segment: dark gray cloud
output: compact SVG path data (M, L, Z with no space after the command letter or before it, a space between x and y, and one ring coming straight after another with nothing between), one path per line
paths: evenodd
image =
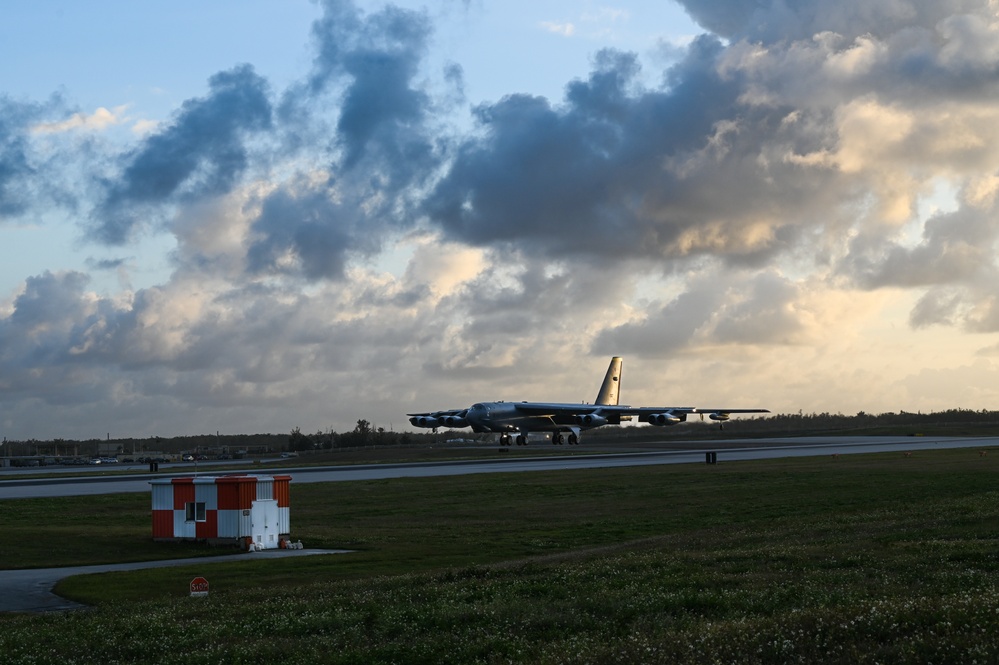
M665 272L677 269L681 261L711 255L739 265L760 265L792 247L813 210L836 210L849 183L831 184L827 173L820 178L788 160L786 155L816 150L836 140L831 128L817 117L788 122L795 108L788 105L755 106L745 104L746 81L742 73L723 69L726 49L717 39L704 36L694 41L683 61L667 70L663 89L646 91L636 88L637 63L634 54L601 52L589 79L568 85L564 104L555 106L545 99L514 95L475 110L483 132L460 143L447 173L425 202L426 215L451 239L480 246L509 245L534 256L610 263L637 257L659 262Z
M111 341L102 332L105 320L114 310L107 301L95 303L83 295L89 278L80 272L48 273L26 279L24 291L15 299L13 309L9 316L0 317L0 402L16 406L7 415L23 410L28 413L34 405L44 404L50 418L52 408L84 404L107 404L113 390L112 382L107 380L108 372L102 365L108 354Z
M0 223L16 218L26 213L34 216L51 206L63 206L71 209L75 204L75 195L60 168L65 167L67 161L76 159L80 147L72 154L42 154L32 142L32 130L37 124L68 116L71 112L60 95L53 95L47 102L39 103L15 100L0 93Z
M285 96L279 114L294 148L298 149L303 136L313 136L324 127L331 133L323 139L329 151L329 163L318 165L329 172L328 180L316 183L313 177L295 179L268 195L254 224L248 264L252 272L300 275L308 280L341 279L350 256L370 256L379 250L386 235L414 225L415 192L435 174L443 156L432 128L433 99L419 87L418 77L432 29L427 15L390 6L370 15L361 15L350 2L331 1L323 3L324 16L312 26L317 53L308 82L293 87ZM336 123L327 123L324 115L332 99L337 113ZM452 86L460 83L460 77L453 69L443 74Z
M936 215L925 222L922 241L914 246L891 241L883 237L858 237L851 245L851 253L844 261L841 268L845 273L853 276L862 287L870 289L893 286L907 288L955 284L974 280L977 275L991 274L995 259L993 246L999 234L995 221L996 209L981 210L964 207L955 212Z
M27 278L23 292L15 299L13 313L3 320L2 349L5 364L16 365L22 362L30 366L42 359L51 359L54 355L65 356L68 352L69 343L53 344L54 340L68 340L72 338L78 322L86 318L86 313L80 301L80 296L89 279L84 273L74 272L57 275L47 272L40 276Z
M356 249L354 240L363 224L363 218L355 205L342 205L333 199L327 182L316 188L303 183L301 189L295 191L287 187L270 194L263 202L260 214L253 223L254 239L248 251L248 267L253 272L267 272L299 274L310 280L343 278L348 252ZM362 233L359 237L363 240L366 236ZM291 257L295 263L288 263Z
M947 17L980 12L988 7L988 0L895 0L880 2L865 0L848 0L832 3L821 0L678 0L690 16L701 25L712 32L729 40L747 39L766 43L785 42L809 38L823 31L831 31L851 38L867 34L881 37L915 26L933 26Z
M488 365L491 358L501 357L515 349L522 350L538 346L538 331L564 339L575 337L587 322L600 317L608 308L628 299L634 286L631 281L618 279L615 273L588 266L562 266L529 261L520 254L502 254L475 278L437 305L435 315L454 323L451 328L454 344L443 349L447 359L441 362L451 368ZM519 266L511 271L510 265Z
M292 86L284 95L279 112L286 138L294 149L300 149L307 137L320 142L332 152L331 158L339 168L348 171L366 161L364 168L377 169L390 188L397 189L410 183L417 173L423 173L434 165L428 161L432 148L424 126L434 101L416 82L433 30L427 14L391 6L365 16L348 0L326 0L323 4L323 16L313 24L312 34L316 50L312 71L304 82ZM452 87L460 87L460 74L452 68L442 74ZM329 123L326 118L331 107L335 109L336 121Z
M354 48L342 53L342 57L326 60L322 63L333 70L341 68L350 81L344 95L337 125L337 138L344 151L343 166L348 169L358 163L366 151L378 150L382 157L394 161L399 158L408 164L422 159L419 153L430 149L412 131L423 123L431 101L426 93L414 87L414 79L426 52L426 43L431 30L429 20L425 15L402 10L391 6L369 18L363 32L354 34L355 39L361 38ZM321 35L323 43L343 38L341 31Z
M516 94L475 110L483 133L460 143L448 172L425 202L425 211L449 238L476 245L511 244L528 253L560 258L578 255L611 262L625 256L672 257L698 253L708 248L679 246L676 242L687 230L703 221L689 215L690 191L681 163L703 148L716 131L716 124L737 113L740 88L737 77L726 79L719 75L715 64L724 47L716 39L702 36L690 47L687 58L667 72L668 89L632 94L638 67L634 55L614 52L600 53L590 79L569 84L564 105L554 107L548 100ZM747 248L732 246L732 253L744 252Z
M808 314L797 306L802 299L802 287L780 275L770 272L762 272L747 281L740 298L722 307L709 339L715 344L795 346L808 341Z
M639 320L605 328L594 338L593 351L598 354L625 354L646 357L677 357L696 352L710 352L724 346L766 345L795 346L809 341L811 324L808 313L795 306L802 298L802 288L784 277L768 270L741 279L738 273L720 277L711 270L688 284L685 291L666 303L650 303L645 310L646 316Z
M924 294L910 313L909 322L913 328L922 328L936 324L951 325L955 323L961 306L961 296L952 288L932 288Z
M636 60L631 54L601 53L589 79L568 84L563 105L517 94L475 110L482 132L460 143L449 169L425 203L426 214L449 238L480 246L507 244L536 256L613 261L636 256L666 262L674 271L686 259L707 255L723 257L729 264L759 267L817 240L824 242L847 230L875 196L896 196L945 164L955 169L986 168L995 160L992 139L949 142L947 110L940 108L942 88L964 99L995 100L999 95L999 49L990 48L982 3L837 3L800 2L690 3L688 9L726 37L744 39L728 46L706 35L692 43L684 60L665 72L663 88L646 92L635 88ZM892 145L885 130L903 128L909 110L933 107L925 122L917 115L912 132ZM754 27L784 28L781 38L760 47ZM962 133L992 133L970 115ZM978 8L978 16L949 16L950 12ZM909 171L907 184L892 171ZM872 176L880 159L886 173ZM898 123L872 117L897 115ZM862 27L869 21L879 26L875 32ZM824 255L829 247L812 247Z
M248 64L218 73L209 79L209 95L186 101L171 123L143 141L141 146L123 157L123 167L120 177L108 183L105 198L92 215L91 237L104 244L119 245L128 241L136 227L158 217L158 206L174 203L185 197L195 198L223 194L231 189L248 166L247 139L255 133L265 130L271 125L271 108L268 85Z
M97 259L96 259L92 258L87 260L87 265L93 269L98 270L117 270L127 266L134 258Z
M608 355L622 355L649 357L668 357L681 355L689 351L698 335L708 326L715 312L724 303L724 293L717 288L704 284L699 287L691 288L667 303L648 306L645 319L606 328L597 335L593 343L594 353Z
M31 198L26 189L34 170L29 162L27 139L28 124L38 116L39 108L35 105L19 103L0 95L0 222L24 211L31 202Z

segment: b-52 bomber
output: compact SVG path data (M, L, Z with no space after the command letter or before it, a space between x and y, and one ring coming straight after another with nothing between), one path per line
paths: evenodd
M438 427L457 428L471 427L475 433L500 433L500 444L510 446L512 437L517 445L527 445L529 432L549 432L553 444L578 445L581 432L608 424L619 424L637 417L639 422L647 422L655 426L671 426L686 421L688 415L699 414L702 418L705 413L713 421L727 421L732 413L770 413L767 409L743 409L712 407L633 407L619 404L619 394L621 383L622 357L612 357L596 400L593 404L577 404L530 402L482 402L474 404L469 408L407 414L413 426L437 429Z

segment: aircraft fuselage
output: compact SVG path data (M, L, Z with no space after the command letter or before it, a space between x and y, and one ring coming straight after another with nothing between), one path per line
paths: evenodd
M522 433L537 431L571 431L576 432L605 424L621 424L621 415L614 413L601 416L588 425L583 422L579 414L591 415L588 411L595 413L599 411L599 406L592 406L573 404L552 404L549 411L526 413L513 402L481 402L470 407L464 417L475 432Z

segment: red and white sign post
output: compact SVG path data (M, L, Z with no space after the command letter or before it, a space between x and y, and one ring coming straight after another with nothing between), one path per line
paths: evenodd
M209 593L209 582L203 577L195 577L190 584L190 597L206 597Z

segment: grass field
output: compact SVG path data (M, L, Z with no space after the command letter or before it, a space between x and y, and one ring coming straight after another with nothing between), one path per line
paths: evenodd
M0 661L15 663L423 662L430 663L838 662L987 663L999 661L999 486L999 454L981 458L975 449L918 453L737 463L292 485L292 533L309 547L348 548L354 554L205 565L80 577L61 583L60 593L96 605L94 610L64 614L0 616ZM0 543L1 561L39 566L190 555L190 548L149 543L149 496L128 494L98 498L3 501L8 538ZM186 598L188 580L199 574L210 578L212 593L208 599Z

